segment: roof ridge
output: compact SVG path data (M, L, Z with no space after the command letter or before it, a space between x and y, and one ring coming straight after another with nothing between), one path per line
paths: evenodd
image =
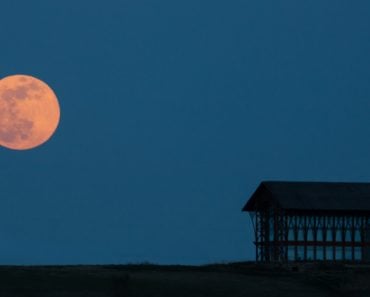
M340 181L313 181L315 180L307 181L302 181L294 180L296 181L282 180L264 180L260 183L263 184L275 183L290 184L332 184L366 184L370 185L370 181L368 182L358 182Z
M370 212L370 183L366 182L330 182L322 181L318 182L296 181L262 181L243 209L244 210L253 210L255 203L261 199L266 202L266 195L268 192L269 199L272 199L278 203L282 209L320 210L353 211L365 211ZM265 192L257 190L264 188Z

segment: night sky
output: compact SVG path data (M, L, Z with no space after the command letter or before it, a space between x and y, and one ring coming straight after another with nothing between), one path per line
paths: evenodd
M249 216L240 210L261 180L338 181L370 181L370 1L198 1L148 0L112 1L19 1L3 0L0 11L0 77L16 74L32 75L46 81L57 94L61 107L61 121L56 133L49 142L33 150L17 151L0 148L0 264L155 263L197 264L254 259L253 235Z

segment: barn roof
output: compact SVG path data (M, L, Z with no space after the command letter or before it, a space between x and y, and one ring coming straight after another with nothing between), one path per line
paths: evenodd
M261 199L271 199L277 203L282 209L307 210L356 211L370 211L370 183L349 183L327 182L292 182L270 181L264 181L259 186L243 208L242 211L254 211L257 203Z

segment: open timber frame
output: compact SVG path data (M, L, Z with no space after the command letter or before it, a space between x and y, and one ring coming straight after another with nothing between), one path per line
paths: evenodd
M355 207L346 209L335 204L335 200L331 198L328 189L333 188L332 195L340 200L349 199L349 204L356 203L356 199L366 200L370 203L370 184L368 184L369 196L364 195L364 184L322 183L263 182L242 210L251 213L255 236L256 256L256 262L318 261L332 261L365 262L369 261L370 236L370 209L359 209ZM302 199L309 199L307 192L314 193L320 198L313 202L303 203ZM350 195L336 196L341 189L350 189ZM319 199L334 201L331 210L324 202ZM354 195L356 188L359 184L361 189L359 196ZM320 209L320 204L326 205L325 209ZM319 190L324 187L325 191ZM298 199L302 201L293 201Z

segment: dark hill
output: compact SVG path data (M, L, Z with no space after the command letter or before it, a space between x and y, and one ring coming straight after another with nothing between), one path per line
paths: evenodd
M230 297L246 296L287 297L328 297L333 296L370 297L370 268L363 266L328 265L294 266L258 266L252 263L235 263L222 265L192 266L125 265L83 266L0 266L0 297L12 296L43 297L83 296L94 297L116 296L149 297L191 297L221 296Z

